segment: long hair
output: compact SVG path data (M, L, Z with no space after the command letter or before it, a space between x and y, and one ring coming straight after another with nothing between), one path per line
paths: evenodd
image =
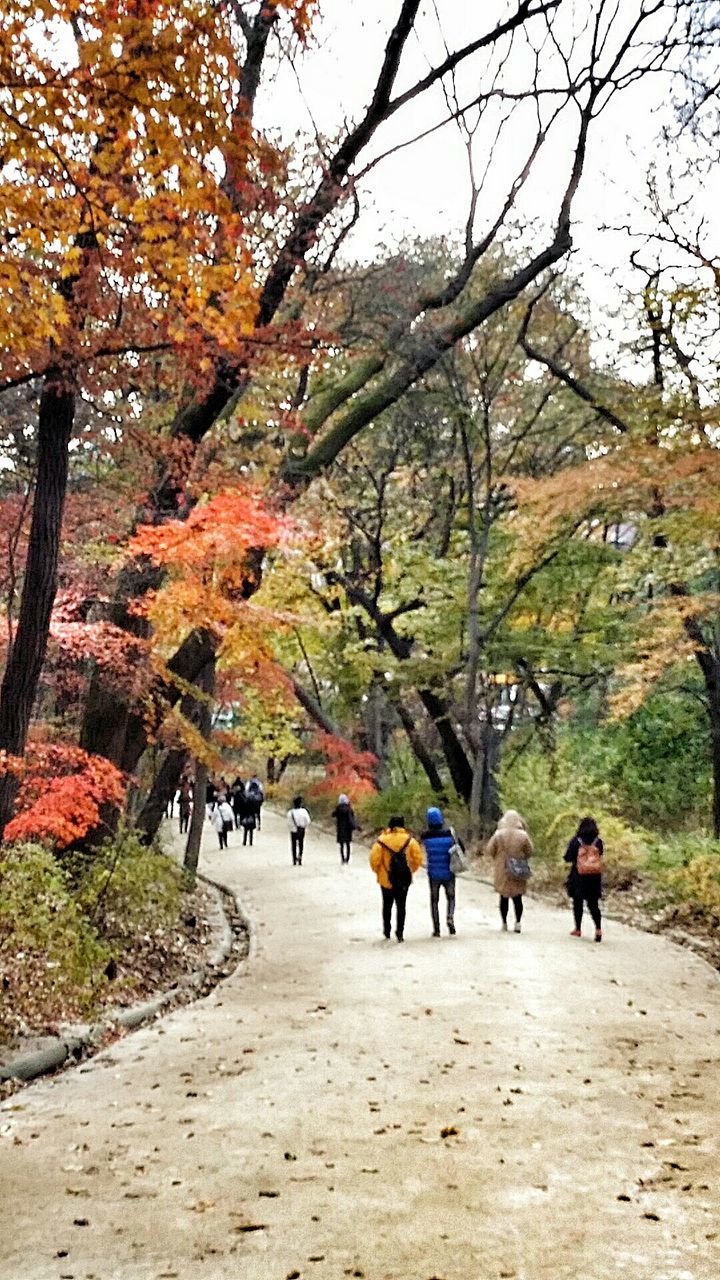
M597 839L599 832L597 824L594 818L590 816L586 816L580 822L577 831L578 838L585 844L591 844Z

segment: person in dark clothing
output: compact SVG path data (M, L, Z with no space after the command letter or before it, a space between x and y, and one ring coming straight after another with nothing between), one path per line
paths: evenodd
M570 841L564 856L564 861L571 864L566 884L568 895L572 900L575 926L571 933L572 937L580 937L584 907L586 903L595 925L595 942L602 942L602 918L599 904L602 893L602 870L585 870L586 867L601 867L604 848L595 820L589 816L582 819L576 834Z
M430 903L434 937L440 937L439 900L441 887L445 891L447 914L447 927L450 935L455 935L456 931L454 922L456 879L450 867L450 851L456 843L464 850L462 843L445 824L442 813L439 808L432 806L426 812L427 827L420 837L420 842L424 850L427 874L430 890Z
M183 778L180 784L179 793L179 828L180 834L186 834L189 829L189 825L192 808L192 784L188 778Z
M254 832L256 825L256 815L253 807L246 801L245 808L241 819L243 832L243 846L249 845L253 845Z
M339 846L342 865L349 863L350 859L353 833L357 828L357 824L348 795L340 794L338 803L331 815L336 821L336 838Z
M246 808L245 788L243 781L238 775L231 786L231 803L234 815L235 829L239 829L242 824L242 818Z
M246 799L251 808L255 818L255 824L259 831L261 828L261 816L262 806L264 802L264 789L260 780L257 776L253 776L246 785L245 791Z

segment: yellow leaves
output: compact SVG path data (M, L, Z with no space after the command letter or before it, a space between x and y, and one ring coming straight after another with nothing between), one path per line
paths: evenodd
M235 34L229 8L192 0L85 0L82 6L84 40L70 26L76 3L39 3L30 10L21 0L8 0L0 13L0 59L4 72L4 111L0 121L0 283L3 301L0 313L0 375L14 377L28 369L43 372L53 343L70 355L80 342L102 348L109 327L118 348L137 333L138 324L169 322L175 341L185 349L203 339L222 351L234 352L255 321L257 298L251 251L253 223L223 188L223 157L233 146L238 71L233 42ZM87 253L95 255L93 287L76 293L77 315L70 315L55 298L59 281L74 281L87 265ZM243 143L250 161L259 154L268 173L269 145L248 133ZM305 27L312 5L287 5ZM246 207L261 210L256 189L248 181ZM77 245L82 231L94 234L96 247Z
M697 649L695 641L688 635L686 624L688 620L702 622L706 616L716 616L720 605L720 596L710 593L701 595L664 597L656 601L645 617L634 660L619 669L617 674L622 683L610 698L610 713L615 718L623 718L635 712L652 690L657 681L671 668L694 659Z

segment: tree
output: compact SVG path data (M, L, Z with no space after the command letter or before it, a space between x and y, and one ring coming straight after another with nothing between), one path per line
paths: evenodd
M12 6L1 27L3 47L23 50L8 144L19 160L7 222L12 270L27 286L13 294L43 308L42 351L32 348L29 314L11 305L14 356L0 389L41 376L36 533L30 532L27 579L42 585L41 609L21 608L0 715L0 743L21 751L44 654L56 577L58 533L75 405L85 377L106 371L111 398L136 380L134 413L156 421L153 378L168 406L163 427L168 446L143 512L152 522L185 514L194 497L187 478L206 461L210 433L236 420L248 395L279 363L299 369L292 413L278 405L269 436L286 420L295 428L263 461L268 483L283 482L289 495L307 485L384 409L395 403L456 344L511 302L570 247L571 214L594 120L616 91L670 62L694 34L680 19L695 7L637 2L620 12L603 0L594 0L587 24L571 30L561 0L519 0L487 26L479 15L462 45L439 49L427 73L398 90L408 41L421 28L420 0L399 0L368 107L308 173L304 191L252 125L269 40L287 18L302 35L314 6L298 2L214 7L197 4L159 5L114 5L105 23L105 6L73 6L67 66L28 45L23 7ZM464 256L454 274L410 298L387 337L333 372L333 351L316 330L319 284L355 211L358 182L379 157L369 155L387 121L411 115L419 97L438 84L450 94L449 114L467 130L472 179ZM550 139L566 119L575 139L550 226L527 234L523 257L480 292L467 292L477 268L505 230ZM93 684L80 741L134 770L146 742L142 721L126 696ZM481 202L472 155L490 138L501 156L502 139L529 106L534 132L504 195ZM217 636L203 626L188 630L154 691L172 704L214 657ZM126 602L155 585L155 576L136 564L120 574L109 622L132 630L138 625ZM484 62L483 90L464 98L461 71ZM58 128L59 111L74 129Z

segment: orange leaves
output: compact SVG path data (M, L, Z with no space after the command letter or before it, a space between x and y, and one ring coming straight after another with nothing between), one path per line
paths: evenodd
M36 839L49 842L63 850L79 840L100 824L102 808L106 805L121 806L125 795L125 783L122 774L107 759L89 754L79 748L55 744L31 743L24 761L16 762L5 756L0 762L4 772L10 772L22 778L16 806L17 813L5 829L5 841Z
M194 509L185 521L171 520L160 526L142 526L129 544L129 554L135 556L147 555L155 564L176 569L218 566L218 564L241 565L252 548L277 546L291 526L290 522L269 509L259 494L250 490L237 489L222 493Z

